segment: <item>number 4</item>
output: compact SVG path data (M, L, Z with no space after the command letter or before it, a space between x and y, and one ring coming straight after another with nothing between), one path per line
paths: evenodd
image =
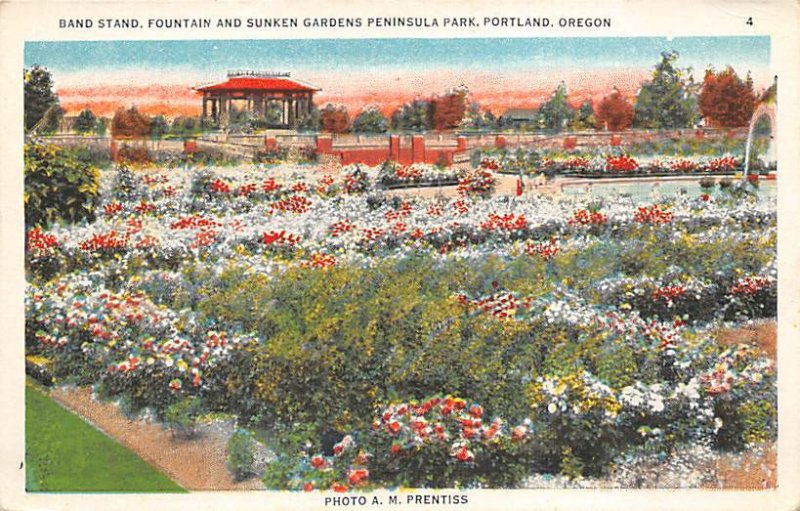
M753 21L752 17L748 17L746 24L750 26L753 26Z

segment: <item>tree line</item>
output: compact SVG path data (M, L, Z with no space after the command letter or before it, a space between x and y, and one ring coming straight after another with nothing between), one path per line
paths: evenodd
M460 129L467 130L521 130L575 131L595 129L621 131L632 127L640 129L679 129L696 127L702 119L710 127L733 128L747 125L758 102L775 95L775 84L760 95L756 94L750 72L742 79L730 65L722 70L707 69L701 84L695 82L691 68L680 68L677 63L678 52L662 52L660 61L653 67L650 79L642 83L632 101L615 88L597 104L588 99L575 108L570 102L566 85L562 82L538 108L526 110L519 116L512 110L498 116L471 100L467 89L456 89L424 99L416 99L399 107L388 117L373 106L365 107L353 119L345 106L330 104L321 109L314 106L311 112L299 120L298 129L304 131L323 131L333 133L384 133L389 131L416 132ZM181 115L169 122L162 114L150 118L140 113L135 107L116 111L111 123L111 131L114 136L190 136L212 128L211 120ZM49 112L45 131L56 131L61 114L57 96L52 90L52 78L46 69L35 66L25 70L25 126L28 131ZM248 112L236 112L230 119L228 130L252 131L270 126L275 120L268 111L263 118L252 118ZM97 118L88 108L80 112L73 124L73 130L79 133L105 134L107 120Z

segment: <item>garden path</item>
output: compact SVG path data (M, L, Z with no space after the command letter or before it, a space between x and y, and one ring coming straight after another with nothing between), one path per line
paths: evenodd
M158 424L141 420L132 420L126 417L115 404L101 402L93 399L89 388L54 388L50 394L53 399L92 423L96 427L141 457L145 461L161 470L185 489L197 491L204 490L259 490L265 488L259 479L235 482L226 467L226 451L227 435L213 428L203 428L200 434L190 440L175 438Z

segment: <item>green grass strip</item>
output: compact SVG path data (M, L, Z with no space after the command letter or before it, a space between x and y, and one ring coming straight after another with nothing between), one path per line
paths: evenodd
M185 490L130 451L105 435L74 414L64 409L29 382L26 386L26 439L27 491L58 492L178 492L184 494Z

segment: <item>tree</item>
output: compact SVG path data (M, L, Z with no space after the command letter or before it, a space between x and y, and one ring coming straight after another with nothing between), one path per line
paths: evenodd
M593 104L591 100L585 100L575 112L571 124L571 129L576 130L584 130L594 128L596 125L596 119Z
M483 110L478 102L472 102L468 108L465 117L464 123L466 127L479 130L488 129L496 129L497 125L497 119L493 113L489 110Z
M322 130L331 133L344 133L348 131L350 126L350 119L346 107L339 105L328 104L321 112L320 115Z
M427 100L418 99L404 105L397 109L392 116L392 128L396 130L406 131L424 131L430 128L430 104Z
M188 116L177 116L172 122L169 131L170 134L181 137L195 135L201 130L201 124L199 118Z
M634 107L621 95L619 91L615 88L611 95L604 97L598 106L596 115L597 121L600 126L606 126L609 131L621 131L628 128L631 124L634 116Z
M681 70L674 65L680 55L676 51L661 53L661 60L655 67L652 73L652 80L643 83L638 94L634 107L634 125L641 128L658 129L670 129L692 127L697 121L699 117L697 109L697 87L693 80L691 68Z
M446 130L458 128L463 120L466 112L466 98L467 94L466 90L458 89L432 98L430 102L430 107L431 127L436 130Z
M756 101L752 80L749 74L744 81L739 77L733 68L729 66L723 71L717 73L710 69L706 70L699 101L701 113L710 125L727 128L738 127L748 125L754 112Z
M113 137L141 137L148 136L150 132L150 120L144 115L139 113L135 105L126 110L122 109L117 110L112 120L111 132Z
M53 83L51 74L46 68L36 65L28 69L24 69L24 120L25 130L29 131L46 116L44 130L50 132L55 131L63 114L59 104L59 99L53 90Z
M553 92L549 100L540 105L538 112L538 121L540 126L544 128L559 131L566 128L568 123L571 121L574 115L574 110L569 104L567 100L567 86L562 82Z
M95 134L101 137L105 136L107 132L108 128L108 120L105 118L97 118L94 128Z
M89 108L85 108L80 112L75 121L73 126L75 131L80 134L85 134L95 130L97 118Z
M759 98L760 101L763 102L774 103L777 99L777 76L775 76L773 82L767 89L763 91Z
M388 129L388 122L385 116L376 108L372 107L368 107L361 111L354 120L352 130L358 133L385 133Z
M298 125L298 130L305 131L310 131L317 132L321 130L321 114L317 106L312 104L311 112L302 116ZM277 118L280 119L279 113Z
M163 137L169 130L169 125L164 115L157 115L151 119L150 124L150 137L154 139L158 139Z

